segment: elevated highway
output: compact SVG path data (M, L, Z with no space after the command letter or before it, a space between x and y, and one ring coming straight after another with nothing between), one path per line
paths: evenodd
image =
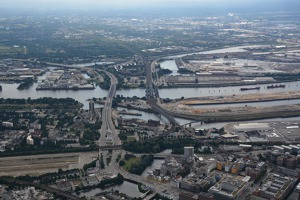
M116 89L117 81L116 77L111 73L106 71L100 70L101 72L105 73L109 76L111 83L106 100L102 112L102 125L100 131L101 137L100 135L99 143L100 147L111 146L120 145L122 144L120 138L118 137L118 133L113 123L111 113L112 115L112 101L116 93Z
M143 59L146 70L146 95L148 104L149 104L154 111L162 115L167 118L170 123L174 126L178 126L179 124L170 113L158 105L157 102L157 101L161 100L159 98L159 94L157 86L154 84L152 74L153 63L152 63L148 60L144 58Z

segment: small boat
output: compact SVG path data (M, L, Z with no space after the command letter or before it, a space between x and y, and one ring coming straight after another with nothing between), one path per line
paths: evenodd
M250 88L240 88L241 91L252 90L260 90L260 87L254 87Z
M280 88L285 88L285 85L279 84L281 85L271 85L267 86L267 89Z

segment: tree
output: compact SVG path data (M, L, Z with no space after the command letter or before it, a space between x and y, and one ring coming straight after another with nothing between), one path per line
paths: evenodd
M119 166L124 166L125 165L125 161L123 160L122 159L119 163Z

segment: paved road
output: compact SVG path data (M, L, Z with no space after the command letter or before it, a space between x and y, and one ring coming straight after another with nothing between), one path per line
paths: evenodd
M100 130L101 136L99 140L99 145L103 147L107 146L116 145L122 145L121 141L118 136L118 133L113 123L111 113L112 115L112 101L115 95L116 91L117 80L115 76L107 71L100 70L105 73L110 77L111 83L106 100L102 113L102 125ZM124 155L126 151L120 150L114 150L112 153L112 158L110 164L104 169L100 171L100 173L115 174L120 173L126 178L143 184L152 188L155 193L163 193L163 191L168 191L172 195L172 199L178 199L179 193L179 189L168 184L165 184L151 180L141 176L131 174L119 167L118 162L117 164L116 159L119 154ZM159 96L157 88L153 83L151 66L149 61L145 61L147 74L146 78L147 86L146 92L148 99L151 99L151 105L155 107L157 111L164 115L169 119L173 126L177 124L173 117L164 111L161 107L156 104L156 100L159 99ZM64 67L70 67L75 68L77 67L71 66L52 63L46 63L49 64ZM79 199L72 195L68 199ZM48 191L52 190L54 192L55 189L47 187ZM112 139L108 142L107 138ZM59 190L55 192L60 192ZM64 195L69 195L68 193Z
M148 103L154 111L166 117L173 126L176 126L180 124L175 120L173 116L164 109L157 104L158 101L160 101L158 89L158 87L154 84L152 75L154 66L152 65L155 65L148 60L144 58L143 59L146 70L146 91L147 101Z
M122 144L120 138L118 137L118 133L113 123L111 113L112 115L112 101L115 95L116 91L117 80L115 76L112 74L106 71L101 71L107 74L110 78L111 83L102 113L102 125L100 130L101 136L100 135L99 145L102 146L120 145Z

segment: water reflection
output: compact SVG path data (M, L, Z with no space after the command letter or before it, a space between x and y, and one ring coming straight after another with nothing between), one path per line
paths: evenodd
M80 197L90 197L94 196L99 193L106 191L118 190L118 191L127 195L131 197L137 197L137 198L141 196L142 194L143 193L139 192L138 187L136 184L131 183L127 181L124 181L123 184L122 184L118 186L109 187L102 190L103 189L98 188L85 192L81 192Z
M1 83L2 87L2 92L0 92L0 98L28 98L35 99L44 97L63 98L67 98L67 97L75 99L80 102L84 104L84 109L88 109L88 103L87 99L95 97L96 98L102 98L107 96L107 91L101 89L101 88L97 87L93 90L82 90L78 91L70 90L54 90L56 91L48 90L41 90L37 91L36 88L38 84L39 83L34 83L29 89L23 90L17 90L17 88L19 84L5 84Z
M127 110L129 112L142 114L142 116L128 115L121 114L122 118L129 119L134 118L141 119L147 121L150 119L153 120L159 121L164 124L168 123L167 119L166 119L163 117L161 117L153 113L143 112L145 111L140 111L132 109L123 108L121 107L116 108L120 111L123 110Z

